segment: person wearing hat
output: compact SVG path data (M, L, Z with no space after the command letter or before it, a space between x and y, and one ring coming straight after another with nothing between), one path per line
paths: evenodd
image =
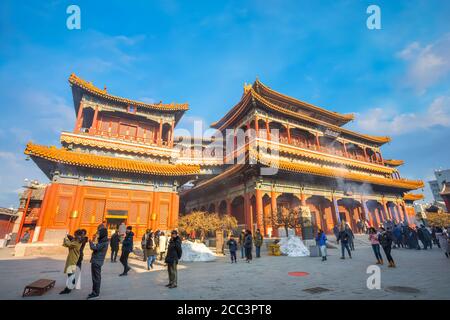
M171 237L169 241L165 262L168 268L169 282L165 287L172 288L177 288L177 265L180 258L181 260L182 253L181 240L176 230L171 231Z

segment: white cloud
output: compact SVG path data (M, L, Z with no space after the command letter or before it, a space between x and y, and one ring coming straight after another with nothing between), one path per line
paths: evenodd
M415 131L429 129L436 126L442 126L450 129L450 97L446 96L440 96L431 103L426 110L421 112L401 113L396 112L395 109L390 106L383 108L373 108L364 113L357 116L354 125L359 131L380 135L399 135L409 133Z
M17 207L19 201L18 196L25 178L47 182L48 180L32 161L25 161L25 155L21 152L15 152L0 150L0 163L2 164L0 167L0 207L13 206Z
M419 42L413 42L401 51L397 53L398 57L408 62L406 74L404 76L404 84L405 86L414 88L421 94L425 93L427 89L447 76L450 72L450 34L449 33L434 43L425 45L421 45Z

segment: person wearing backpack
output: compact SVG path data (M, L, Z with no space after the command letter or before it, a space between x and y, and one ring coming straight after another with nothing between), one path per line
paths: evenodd
M144 236L145 238L145 254L147 258L147 268L148 270L153 269L153 264L156 259L156 247L154 237L154 235L151 229L147 229L147 230Z
M346 229L345 226L344 222L341 226L340 230L337 237L337 241L338 245L340 240L341 244L341 250L342 254L341 259L345 259L345 249L347 250L350 260L352 257L351 252L349 246L350 235Z
M392 243L394 239L394 237L392 233L389 229L387 230L386 231L384 227L380 227L379 241L381 246L382 247L387 259L389 263L388 267L395 268L396 266L391 254Z

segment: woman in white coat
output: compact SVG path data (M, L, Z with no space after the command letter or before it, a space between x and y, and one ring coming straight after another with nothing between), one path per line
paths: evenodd
M159 260L163 260L167 249L167 245L168 243L167 238L164 232L161 232L159 238Z

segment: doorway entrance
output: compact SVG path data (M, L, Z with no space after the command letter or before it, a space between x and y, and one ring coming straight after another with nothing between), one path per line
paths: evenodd
M106 225L108 232L108 236L111 237L111 236L119 227L122 222L124 222L126 225L126 219L124 218L107 218L106 221Z

